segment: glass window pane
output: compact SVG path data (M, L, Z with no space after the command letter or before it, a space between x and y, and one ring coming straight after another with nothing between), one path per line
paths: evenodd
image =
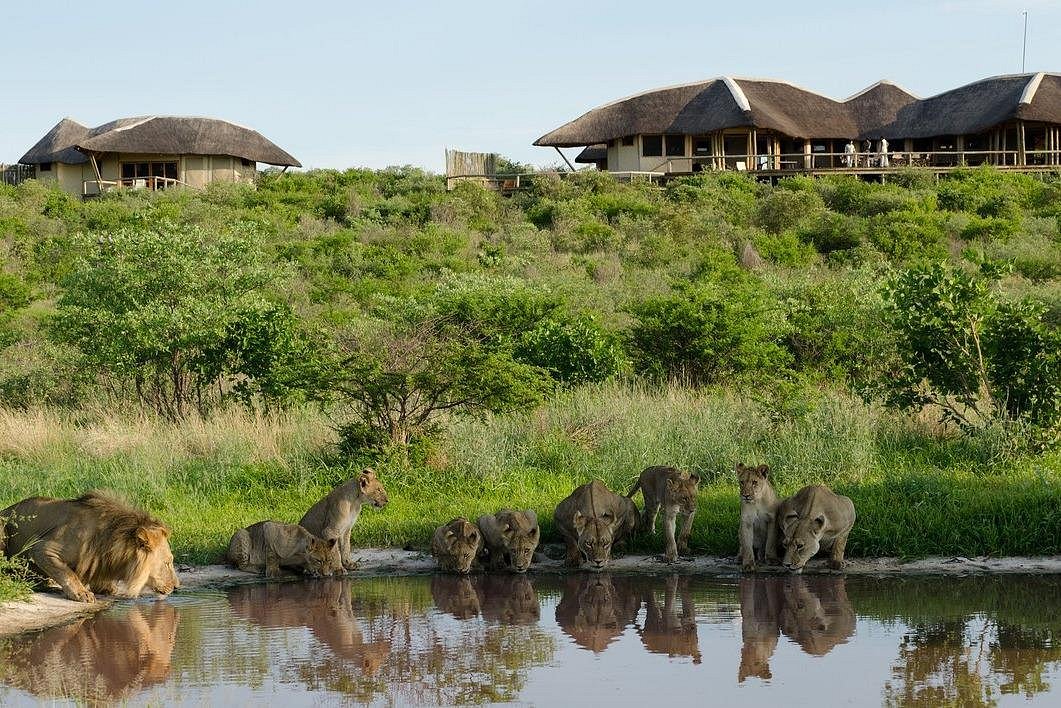
M642 155L648 157L658 157L663 155L663 140L661 135L646 135L642 137Z

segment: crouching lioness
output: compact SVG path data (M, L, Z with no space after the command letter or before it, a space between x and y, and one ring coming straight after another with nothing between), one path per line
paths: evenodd
M460 516L435 530L432 540L432 552L442 570L462 574L469 573L483 546L483 538L479 528L473 523Z
M58 584L67 598L82 602L94 602L96 593L136 598L146 586L161 594L168 594L180 586L168 540L170 531L161 522L113 497L100 492L92 492L76 499L63 500L40 497L26 499L0 512L0 538L5 538L2 550L9 558L20 554L28 559L34 571Z
M494 570L509 570L520 573L526 572L530 566L540 539L540 531L536 514L532 509L523 511L503 510L494 515L483 515L478 520L478 524L483 534L488 566Z
M282 568L300 571L312 576L329 576L341 573L342 569L335 552L338 542L336 538L322 539L315 536L300 526L273 521L263 521L237 531L231 539L226 554L226 562L245 572L264 572L266 577L278 577Z
M566 498L559 503L554 513L554 520L567 545L566 565L573 567L583 566L597 572L604 570L610 561L612 546L624 540L634 532L638 525L638 513L636 505L628 498L612 492L601 480L594 480L577 488Z
M697 508L697 497L700 480L698 475L685 473L676 468L667 466L652 466L642 471L638 480L626 495L630 499L640 488L644 501L642 528L655 534L656 521L661 507L664 512L664 528L666 539L664 559L669 562L677 561L679 552L688 553L688 542ZM684 516L683 527L676 541L676 519L679 514Z
M778 513L784 548L783 566L792 571L800 572L808 560L822 550L831 550L829 568L842 569L845 565L844 554L849 534L855 522L856 517L854 505L850 498L835 494L825 486L816 485L805 487L781 503Z

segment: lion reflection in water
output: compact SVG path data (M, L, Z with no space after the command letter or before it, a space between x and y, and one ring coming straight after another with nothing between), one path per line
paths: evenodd
M627 577L603 574L599 575L575 575L565 578L560 601L556 609L556 620L563 632L572 638L578 645L595 653L601 653L622 634L626 628L634 623L641 604L641 596L633 580Z
M505 625L534 625L540 620L540 605L538 596L530 579L524 575L489 575L465 576L435 575L430 582L433 601L438 609L458 619L469 619L481 615L485 620Z
M745 577L741 578L739 588L742 622L742 646L738 680L742 682L749 677L768 679L772 677L769 662L776 648L779 636L783 634L811 655L824 656L837 645L844 643L854 634L856 617L846 593L845 579L837 577Z
M132 605L32 635L25 641L12 641L0 655L0 677L7 684L44 699L71 698L89 703L129 700L146 688L163 683L169 676L180 617L179 611L167 602L156 602L149 605Z
M646 613L643 627L638 629L641 640L647 650L653 653L665 654L670 657L690 656L695 664L701 663L695 614L695 607L692 597L689 578L672 575L663 581L663 605L659 604L659 582L654 578L644 594Z
M290 628L305 627L340 660L360 667L364 675L375 675L388 658L392 647L389 641L366 641L353 606L350 581L338 579L326 579L307 583L254 584L235 587L228 594L230 606L235 615L255 625L267 628Z

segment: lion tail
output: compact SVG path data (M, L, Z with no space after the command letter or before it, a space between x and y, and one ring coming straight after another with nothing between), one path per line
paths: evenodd
M633 497L641 487L641 479L639 478L635 483L631 489L627 492L626 497L632 499Z

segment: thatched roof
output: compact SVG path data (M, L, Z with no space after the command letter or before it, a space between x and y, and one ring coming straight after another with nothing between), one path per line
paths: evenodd
M981 80L917 102L903 108L892 122L883 124L875 131L880 134L916 138L944 135L976 134L998 124L1018 118L1061 124L1061 75L1040 73L1002 76Z
M607 159L607 145L602 143L587 146L575 157L574 162L581 163L592 164Z
M596 144L635 134L704 134L727 128L747 126L774 130L795 138L859 138L885 136L899 138L974 133L1013 118L1061 123L1061 78L1056 74L1025 74L990 78L926 99L919 99L891 82L881 81L841 102L783 81L722 77L692 84L649 91L599 107L539 138L534 145L571 147Z
M63 118L18 161L23 164L39 164L53 162L57 162L69 164L79 164L88 161L88 157L77 150L74 146L88 135L89 129L70 118Z
M21 159L22 163L60 162L74 164L86 161L88 154L114 152L148 154L207 155L224 155L280 166L302 166L296 159L256 131L224 120L196 117L162 116L145 116L119 119L89 130L67 117L58 124Z

